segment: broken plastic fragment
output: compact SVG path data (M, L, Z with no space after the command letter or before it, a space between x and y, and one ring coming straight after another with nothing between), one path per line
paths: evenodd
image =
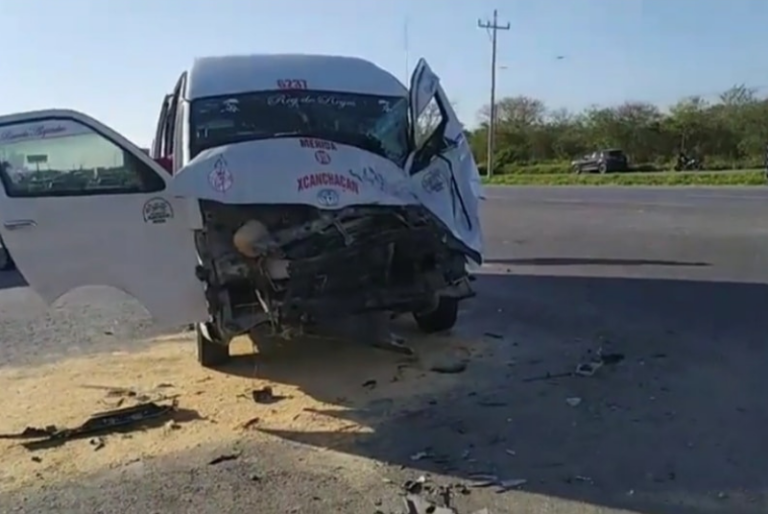
M501 480L498 484L503 490L507 490L519 487L527 483L527 479L509 479L505 480Z
M578 397L571 397L566 399L566 403L572 407L577 407L582 401L582 399Z

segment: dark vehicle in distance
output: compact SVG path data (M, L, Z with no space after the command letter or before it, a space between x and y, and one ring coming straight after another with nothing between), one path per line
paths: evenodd
M592 173L597 172L602 174L612 172L621 172L629 170L628 159L625 153L619 149L605 149L587 155L579 159L572 161L571 165L575 173Z
M675 171L698 171L703 170L703 160L699 158L680 152L678 155L676 163L674 167Z

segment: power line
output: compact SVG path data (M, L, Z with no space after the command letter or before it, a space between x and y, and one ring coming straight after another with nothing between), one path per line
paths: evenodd
M498 25L498 11L494 9L492 22L478 19L478 27L488 30L491 35L492 52L491 53L491 73L490 96L490 114L487 151L487 174L490 178L493 172L493 157L495 133L495 115L496 71L497 49L497 34L499 30L510 30L510 22L503 25Z

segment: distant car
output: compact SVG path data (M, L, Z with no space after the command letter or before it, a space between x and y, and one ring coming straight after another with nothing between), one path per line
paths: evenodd
M571 164L572 168L575 173L592 173L596 172L600 173L619 172L628 171L629 168L627 155L621 149L607 149L592 153L574 161Z

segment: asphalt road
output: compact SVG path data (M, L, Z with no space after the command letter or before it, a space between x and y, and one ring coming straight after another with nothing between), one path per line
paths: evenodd
M490 188L483 212L488 262L478 273L477 298L467 303L458 332L469 339L484 338L491 349L470 363L461 387L429 397L416 398L406 413L392 409L366 438L349 438L293 432L276 433L278 442L248 449L253 460L195 472L215 475L215 486L198 487L189 471L197 451L153 464L184 485L172 490L168 484L109 472L83 483L27 495L0 497L3 512L117 512L115 497L130 498L132 507L122 512L336 512L340 513L387 512L396 493L381 478L413 479L428 471L444 483L467 479L472 471L490 471L504 478L527 479L521 490L500 494L481 488L457 499L463 509L487 507L493 512L610 513L664 514L768 512L767 406L768 318L768 189L704 188ZM152 330L138 307L118 297L89 306L89 292L79 292L42 321L29 322L30 296L14 276L4 275L0 299L0 365L32 364L64 355L116 349L114 339L100 336L106 330L127 338ZM599 348L625 357L619 364L604 367L594 376L526 380L569 370ZM256 466L265 477L257 485L244 478ZM412 459L420 450L443 458ZM350 419L368 416L371 412L349 412ZM580 405L570 406L568 398L580 398Z

